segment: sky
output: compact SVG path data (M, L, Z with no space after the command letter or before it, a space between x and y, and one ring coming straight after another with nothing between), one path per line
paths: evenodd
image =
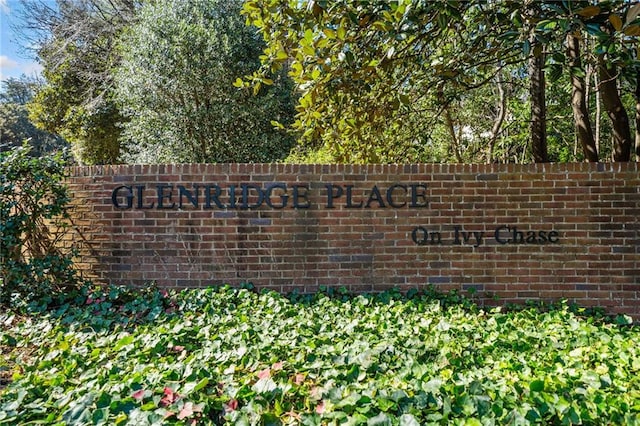
M23 51L20 40L11 27L18 23L18 11L20 10L21 4L19 0L0 0L0 81L13 77L17 78L24 74L28 76L33 76L39 73L42 68L33 58L29 58L27 54Z

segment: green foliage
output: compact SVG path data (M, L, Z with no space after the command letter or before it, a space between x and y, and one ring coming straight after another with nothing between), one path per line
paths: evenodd
M430 142L430 133L439 109L461 91L486 77L484 68L476 67L473 72L461 73L472 56L470 51L456 58L455 53L465 52L463 36L471 33L459 30L467 12L473 13L465 2L455 6L448 2L357 2L345 1L301 3L256 0L245 2L243 11L251 23L259 28L267 42L262 71L274 71L285 65L301 91L297 119L292 127L302 133L302 142L312 150L321 149L331 154L335 162L392 162L415 161L425 157L424 150ZM261 72L253 75L253 84L264 84L265 80ZM485 55L495 55L495 49L488 49ZM460 43L456 52L451 52L455 43ZM476 50L474 60L481 54Z
M83 80L77 69L68 63L51 70L45 69L44 73L48 84L37 92L34 98L28 105L29 117L36 126L49 132L59 134L71 143L74 156L80 163L89 164L110 164L117 163L119 159L120 147L119 139L120 129L118 125L122 118L114 102L107 97L98 99L92 104L86 103L86 95Z
M287 161L368 163L373 162L485 162L578 161L584 159L626 159L631 147L630 127L625 111L635 108L639 63L637 54L640 31L640 4L628 1L484 1L323 1L241 0L215 0L167 2L130 0L57 1L55 8L37 0L24 0L30 13L29 28L45 29L46 35L37 45L48 83L29 107L31 119L41 128L62 135L73 143L75 156L84 163L273 161L286 158L297 136L300 143ZM540 96L531 96L530 72L543 66L546 80L534 93L546 95L547 110ZM596 88L607 106L599 116L594 116ZM592 124L597 127L596 138L575 132ZM578 47L567 50L567 35L574 37ZM293 85L300 95L295 116ZM540 59L529 71L526 64L532 57ZM240 7L251 27L244 26Z
M195 2L148 2L138 12L138 21L120 37L122 60L115 73L117 97L124 113L129 121L123 125L128 161L144 162L267 162L284 158L293 144L293 136L273 127L272 120L289 124L293 115L293 86L283 72L270 77L273 84L254 92L238 89L232 85L236 79L253 72L259 67L259 56L264 45L253 28L247 27L240 13L241 1L207 0Z
M69 198L66 188L61 182L64 176L65 161L62 154L54 154L36 158L29 155L29 146L25 145L0 154L0 249L0 305L17 305L74 288L77 283L70 258L71 250L62 248L59 243L64 234L67 215L66 209Z
M71 143L76 161L87 164L110 164L119 161L119 123L123 120L113 101L113 82L111 71L118 60L114 47L118 35L133 18L138 4L138 0L92 0L74 1L58 0L54 2L34 0L23 0L21 10L23 22L25 48L36 52L47 83L38 92L28 107L30 118L37 127L62 136Z
M29 119L26 105L33 97L34 93L41 84L38 80L23 76L19 79L11 78L2 81L0 91L0 151L5 151L13 147L21 146L26 139L32 148L31 155L38 156L66 147L66 142L62 138L45 131L36 128Z
M493 2L396 1L356 2L347 0L300 2L284 2L277 0L246 0L243 11L249 22L258 27L267 43L261 71L249 77L246 85L265 84L264 72L272 72L285 66L301 91L294 128L302 133L302 152L314 157L314 152L329 154L335 162L455 161L459 162L530 161L533 156L528 144L533 135L521 129L525 119L539 123L540 132L551 132L548 139L542 135L535 139L545 146L534 152L550 152L552 161L581 159L573 143L574 128L562 122L572 122L570 103L562 96L570 92L556 82L563 76L586 74L585 67L597 68L598 55L622 71L614 78L636 79L639 63L635 53L640 32L640 5L620 0L593 4L589 1ZM544 105L531 105L534 98L527 93L530 79L525 66L530 58L539 56L546 54L547 85L542 88L552 105L547 122L553 127L544 130ZM584 67L571 67L565 57L566 34L585 33ZM503 84L506 100L490 89ZM601 133L601 141L610 140L611 133ZM616 119L624 115L622 109L611 117ZM561 105L561 111L555 115L554 105ZM506 114L497 114L501 107L508 110ZM542 112L532 116L531 109Z
M0 364L9 376L6 387L0 390L0 424L33 423L89 425L205 424L386 424L390 425L457 424L636 424L640 423L640 333L621 316L618 326L593 317L580 317L563 303L544 312L531 307L509 312L480 310L459 294L443 295L433 291L402 296L396 291L375 295L350 296L341 290L329 289L319 294L285 297L270 291L257 292L226 287L191 290L172 295L151 288L141 295L113 287L87 291L79 302L40 316L17 318L11 313L0 313L0 323L6 324L0 336L0 351L7 352Z

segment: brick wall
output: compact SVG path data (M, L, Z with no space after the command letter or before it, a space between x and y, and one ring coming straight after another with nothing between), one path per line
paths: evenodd
M80 266L84 274L98 281L143 286L153 281L164 287L194 287L225 283L236 285L244 281L282 291L314 292L321 286L344 286L354 291L375 291L395 287L406 289L433 285L445 291L475 289L480 303L522 302L533 299L570 299L582 305L601 305L612 311L640 316L640 184L639 163L593 164L589 163L530 165L271 165L265 164L171 165L75 167L68 181L74 200L74 240L81 248Z

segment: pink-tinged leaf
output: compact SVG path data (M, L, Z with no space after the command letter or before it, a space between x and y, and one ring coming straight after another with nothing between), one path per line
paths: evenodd
M164 397L160 400L160 404L163 406L167 406L173 404L171 403L175 402L178 396L171 388L167 387L165 387L163 391L164 395Z
M136 391L132 394L132 396L133 398L139 401L143 399L144 397L145 392L144 389L140 389Z
M283 362L280 361L273 364L271 368L276 371L278 370L282 370L283 368Z
M301 385L304 381L305 377L304 374L300 373L296 373L293 380L294 384L299 385Z
M85 304L87 305L91 305L93 303L93 299L91 297L87 297Z
M186 348L183 346L173 346L172 350L176 352L181 352Z
M310 390L310 396L317 399L321 398L322 394L322 391L318 386L314 387Z
M163 298L164 298L168 297L168 293L167 290L163 289L159 291L161 292L160 293Z
M232 412L236 410L237 410L239 404L237 399L232 399L224 406L225 408L225 412Z
M265 368L267 369L262 370L257 373L258 378L261 379L266 379L270 377L270 368Z
M193 407L193 403L191 402L186 402L180 412L178 413L177 418L180 420L191 416L194 414Z
M316 413L321 414L323 414L325 410L325 405L324 400L317 405L315 409Z

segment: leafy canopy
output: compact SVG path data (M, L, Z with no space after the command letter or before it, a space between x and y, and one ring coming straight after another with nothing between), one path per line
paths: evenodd
M132 19L137 4L137 0L97 0L77 1L57 0L55 4L36 0L23 0L25 39L32 42L38 58L44 69L43 74L48 83L37 92L34 99L28 106L30 120L38 127L61 136L71 143L75 157L79 162L89 164L110 164L119 162L120 150L120 123L123 119L113 100L111 69L118 58L113 46L118 35Z
M454 133L465 133L476 124L472 121L456 123L465 111L455 112L461 105L482 103L482 90L489 85L510 85L501 89L504 94L517 86L527 86L530 76L526 66L528 59L540 57L541 76L547 71L551 78L540 89L552 96L563 87L555 82L561 74L584 73L584 69L574 69L564 57L566 35L583 28L593 42L590 47L596 55L606 53L606 61L624 67L623 72L635 75L637 61L633 59L640 27L638 5L620 0L599 3L597 7L586 1L555 2L517 1L485 2L404 1L357 2L346 0L305 2L269 0L247 0L243 9L248 21L259 28L267 44L262 60L262 69L243 84L258 86L265 83L264 73L286 67L301 92L294 129L302 132L303 147L327 154L335 161L358 162L419 161L432 158L431 149L438 143L432 132L436 125L443 125L452 140L448 155L454 152L457 161L465 161L467 152ZM483 160L494 161L493 147L510 141L502 124L508 114L487 114L483 120L500 124L486 131L491 147ZM540 100L525 92L515 100L536 109L545 110ZM498 105L491 108L506 110L506 97L492 95ZM545 134L547 126L542 121L535 130ZM542 115L528 117L533 121L546 119ZM522 141L516 141L516 150L522 150ZM555 152L567 149L561 146L549 150ZM612 120L623 114L619 107Z
M204 0L195 2L148 2L138 11L137 20L121 37L120 51L122 59L115 72L117 101L128 121L123 126L123 138L128 149L130 160L146 162L186 161L195 162L267 162L282 158L287 154L293 143L292 136L273 128L271 120L290 122L293 114L292 85L283 73L274 75L272 86L259 91L255 97L249 91L240 91L231 85L236 78L255 71L259 66L259 55L264 45L253 28L247 27L240 13L240 1Z
M302 92L294 128L304 131L303 140L315 148L324 147L339 161L372 162L406 161L416 157L424 145L429 144L430 128L441 110L464 92L481 86L490 81L501 67L522 60L520 50L506 47L502 40L494 36L495 26L519 17L509 4L499 7L481 2L363 2L341 1L287 2L256 0L245 2L243 11L251 23L259 28L268 46L262 59L264 68L272 71L290 63L290 74ZM255 73L254 82L261 80L261 74Z
M34 156L46 155L45 153L61 149L66 147L66 142L60 137L35 127L28 117L27 104L33 99L34 93L44 84L40 79L23 76L19 78L8 78L0 83L0 151L6 151L21 146L26 140L32 148L30 154Z

